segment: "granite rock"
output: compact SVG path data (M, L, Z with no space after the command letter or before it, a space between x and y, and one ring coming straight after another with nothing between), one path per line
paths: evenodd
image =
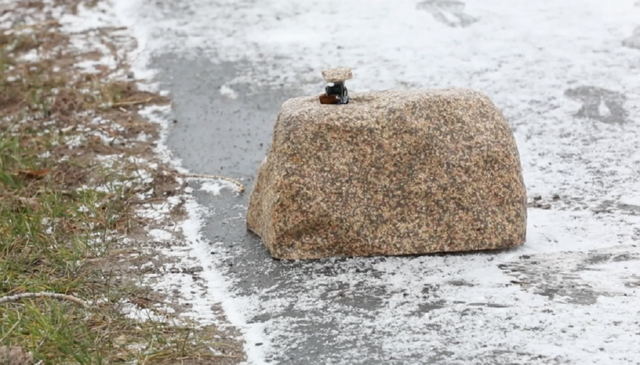
M337 256L399 255L497 249L524 244L526 236L526 191L523 181L518 150L512 133L500 110L482 93L466 89L445 89L441 90L384 91L353 95L348 105L321 105L317 96L290 99L282 105L275 127L272 145L258 172L247 215L247 227L260 236L273 257L283 259L313 259Z

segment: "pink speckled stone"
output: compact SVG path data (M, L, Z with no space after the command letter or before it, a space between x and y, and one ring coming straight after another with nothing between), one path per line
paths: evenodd
M335 256L403 255L442 252L499 249L524 244L526 236L526 194L517 147L511 131L500 110L482 93L466 89L386 91L352 95L348 105L321 105L316 96L290 99L282 105L275 127L272 146L258 173L247 215L247 227L260 236L273 257L285 259L312 259Z

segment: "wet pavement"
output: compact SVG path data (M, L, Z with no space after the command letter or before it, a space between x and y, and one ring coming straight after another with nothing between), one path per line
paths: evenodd
M471 79L474 87L486 87L510 121L521 149L527 182L533 196L539 194L549 209L530 208L529 242L522 248L490 253L318 260L299 262L272 260L258 237L247 231L244 218L254 176L270 145L272 128L281 104L288 98L309 93L315 82L320 91L323 85L318 76L301 75L304 83L268 82L253 82L250 75L284 65L275 54L273 64L253 51L229 61L206 48L216 43L217 27L202 35L208 28L196 21L201 4L211 13L212 22L222 16L214 10L225 9L221 14L247 11L248 17L256 12L242 9L263 6L252 2L229 3L203 0L179 5L150 5L164 21L175 19L194 26L196 31L158 27L157 32L175 32L177 41L198 33L204 39L187 55L172 48L156 49L151 66L159 70L158 79L174 100L168 145L190 172L223 175L243 179L248 191L239 195L228 189L216 196L196 189L197 200L210 211L203 234L210 245L210 257L200 259L213 265L233 286L232 299L245 315L247 331L259 331L265 342L246 343L260 355L249 360L255 363L304 364L630 364L640 363L640 311L637 305L640 296L640 202L626 196L640 180L640 155L635 150L639 144L640 89L629 84L593 86L590 81L568 84L558 89L553 83L543 87L549 94L533 96L525 105L509 99L512 91L490 86L480 79ZM433 27L471 29L488 18L469 14L461 1L428 1L415 3L415 9L426 12ZM619 37L621 64L631 64L634 38ZM388 75L385 83L405 87L414 86ZM305 12L284 10L283 21ZM638 76L637 65L626 77ZM241 20L237 29L228 30L243 33ZM220 43L234 36L225 34ZM583 175L592 182L578 181Z

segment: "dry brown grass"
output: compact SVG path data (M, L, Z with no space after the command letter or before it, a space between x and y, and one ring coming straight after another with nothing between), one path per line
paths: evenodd
M163 193L180 187L168 167L161 165L154 170L133 163L126 157L135 156L153 160L152 141L138 141L134 138L142 131L156 139L159 131L136 114L140 105L168 102L162 97L138 90L132 80L116 80L112 77L117 70L106 69L94 74L82 74L73 66L80 60L98 57L94 50L82 53L70 48L69 36L60 32L57 21L46 17L36 24L29 25L18 22L0 34L0 296L39 292L50 292L78 297L89 304L89 309L64 299L47 297L27 298L0 304L0 346L19 346L33 352L37 361L46 364L105 364L135 361L144 364L236 364L243 358L241 346L214 327L201 327L163 311L163 303L171 301L141 284L143 273L134 268L141 251L134 246L121 244L113 238L143 230L149 222L134 215L140 201L137 193L154 189L153 200L166 198ZM19 1L14 11L27 13L47 10L41 1ZM151 315L148 320L141 321L128 318L124 309L131 306ZM116 166L104 166L99 156L122 156ZM60 1L59 5L74 13L79 1ZM37 52L38 60L26 61L23 56ZM150 180L139 179L140 170L152 175ZM102 124L91 123L96 116L110 122ZM104 31L105 42L110 42L109 31ZM118 68L126 68L124 61Z

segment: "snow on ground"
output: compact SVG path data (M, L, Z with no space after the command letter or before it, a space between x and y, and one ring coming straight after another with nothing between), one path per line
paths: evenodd
M638 308L640 275L640 152L640 51L629 41L640 22L640 7L632 1L569 0L560 2L515 0L507 2L495 0L437 1L328 0L322 3L276 0L263 2L198 0L153 6L137 1L115 0L115 12L139 40L135 74L151 80L154 73L146 68L150 55L172 52L210 57L214 62L253 60L239 75L232 75L219 93L236 98L234 84L301 86L305 93L317 93L323 86L319 71L326 67L351 66L355 77L348 83L351 92L395 88L469 87L486 92L503 111L512 126L520 151L529 196L540 195L551 202L551 210L530 209L528 243L520 249L492 254L436 256L414 258L360 259L334 262L336 275L322 275L327 263L287 266L289 276L303 279L293 300L278 295L278 285L262 293L239 295L234 292L233 279L218 269L224 257L207 263L208 242L200 234L205 210L192 199L187 204L190 214L183 227L192 246L185 254L201 258L210 296L196 305L194 317L207 317L207 306L218 300L232 323L243 331L248 344L259 342L264 346L248 348L249 363L260 364L276 351L293 351L299 342L285 334L304 325L305 318L275 318L288 312L311 313L319 308L328 321L337 321L342 327L327 347L349 346L335 362L352 363L363 356L360 345L368 339L383 341L384 354L366 354L373 360L414 359L430 351L432 360L454 364L483 363L490 358L499 363L640 364ZM362 281L386 294L383 300L360 289ZM248 321L266 312L275 317L267 322ZM172 157L162 143L157 152ZM366 311L358 306L366 300L372 301Z
M233 191L238 188L236 185L230 182L226 181L208 181L201 184L200 189L209 193L215 196L220 195L223 189L229 189Z

